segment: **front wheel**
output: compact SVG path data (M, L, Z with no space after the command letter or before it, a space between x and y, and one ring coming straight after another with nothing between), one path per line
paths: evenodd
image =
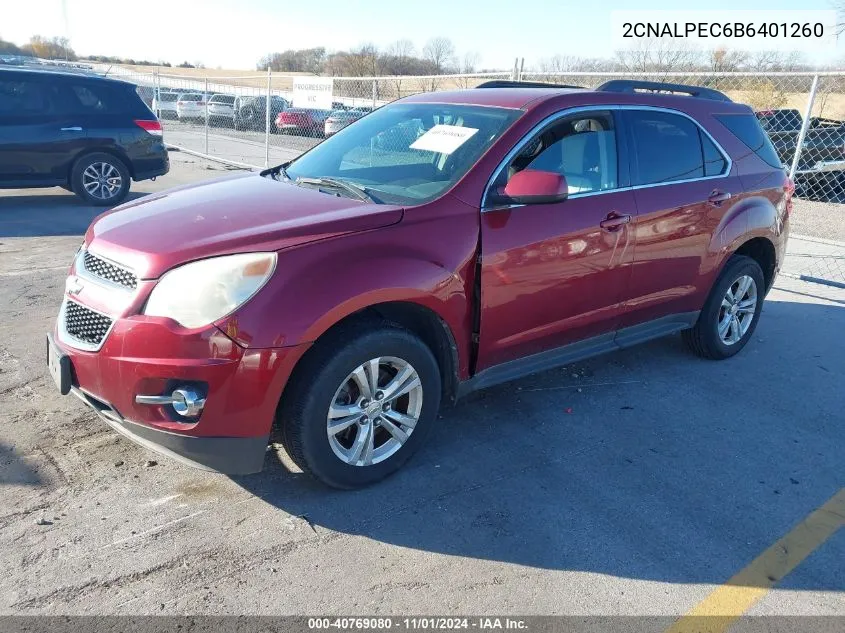
M347 328L318 342L303 360L285 394L279 415L286 450L297 465L330 486L349 489L362 487L383 479L403 465L422 445L436 420L442 386L439 368L430 349L411 332L382 322L372 327Z
M733 255L714 285L695 326L682 333L685 342L696 354L705 358L719 360L733 356L745 346L755 330L762 308L765 292L765 281L761 267L754 259L745 256Z

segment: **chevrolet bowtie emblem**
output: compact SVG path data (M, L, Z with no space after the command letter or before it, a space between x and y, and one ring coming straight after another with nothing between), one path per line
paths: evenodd
M73 295L77 295L83 290L83 285L79 278L74 276L75 277L69 277L66 282L66 290L69 294Z

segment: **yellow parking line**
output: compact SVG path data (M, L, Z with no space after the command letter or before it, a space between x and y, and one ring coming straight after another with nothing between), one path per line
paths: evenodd
M668 629L666 633L725 633L734 622L770 591L772 587L799 565L802 561L827 540L840 528L845 526L845 487L809 515L800 523L724 584L715 590L686 614L680 618Z

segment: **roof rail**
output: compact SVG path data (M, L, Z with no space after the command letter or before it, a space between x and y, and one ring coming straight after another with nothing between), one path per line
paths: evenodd
M634 93L640 91L663 93L679 93L695 97L719 101L731 102L732 100L720 91L704 87L658 82L630 80L611 80L599 86L596 91L627 93Z
M491 80L474 87L477 88L555 88L578 89L584 89L583 86L527 81L497 80Z

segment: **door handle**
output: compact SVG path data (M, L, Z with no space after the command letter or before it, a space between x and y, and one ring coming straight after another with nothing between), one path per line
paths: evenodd
M732 194L729 192L723 192L718 190L714 190L707 199L709 203L715 206L720 206L722 202L724 202L732 198Z
M60 131L73 131L80 132L83 130L82 127L76 126L72 126L70 127L66 127L60 128Z
M612 211L605 219L600 222L600 227L605 230L610 231L614 231L631 222L633 216L626 214L618 214Z

